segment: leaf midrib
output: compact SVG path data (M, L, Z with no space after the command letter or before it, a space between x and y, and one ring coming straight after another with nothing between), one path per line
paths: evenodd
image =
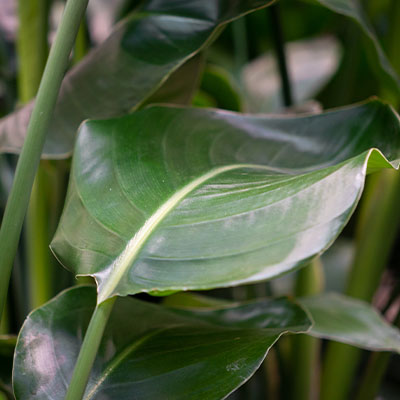
M122 278L138 256L142 248L155 229L174 208L190 193L196 189L202 184L218 175L232 170L244 168L266 170L270 171L275 169L264 165L254 164L242 164L228 165L215 168L193 180L175 193L156 210L146 221L143 225L128 242L123 250L110 267L113 271L109 276L104 285L99 291L98 298L98 305L116 294L114 292Z

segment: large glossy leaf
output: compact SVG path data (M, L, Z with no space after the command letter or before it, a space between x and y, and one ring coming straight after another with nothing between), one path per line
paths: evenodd
M307 315L300 307L286 299L268 300L216 310L196 311L170 310L130 298L119 298L104 334L84 398L88 399L147 399L222 399L248 379L260 365L268 350L282 333L305 331L311 326ZM14 388L17 400L60 400L64 397L87 325L96 303L96 290L92 287L77 287L65 292L30 315L22 328L17 345L14 369Z
M400 331L387 323L383 319L368 303L342 295L335 293L326 293L316 296L304 298L298 300L310 314L314 322L312 329L307 333L316 337L334 340L370 350L381 351L394 351L400 353Z
M173 72L208 44L224 24L246 13L268 5L272 0L259 0L231 1L219 0L204 2L193 0L147 0L135 13L118 25L109 38L67 74L62 86L44 152L45 158L60 158L71 154L77 128L82 121L88 118L107 118L123 115L142 104L154 93ZM0 121L0 151L18 152L22 145L33 103L23 108ZM192 70L192 76L185 70L179 77L189 83L185 88L191 90L196 78L196 65Z
M371 60L372 67L378 68L378 76L385 85L395 91L399 96L400 92L400 79L387 58L371 25L366 16L366 14L362 7L360 0L313 0L336 12L351 18L357 22L360 25L368 40L367 47Z
M378 147L397 168L400 154L400 130L398 117L390 108L376 100L367 104L307 117L258 117L208 110L162 107L153 107L119 119L86 122L81 129L75 152L66 205L52 247L59 260L77 274L94 276L99 286L100 302L111 296L151 291L202 289L233 285L269 279L299 267L304 261L326 249L337 236L351 215L361 194L367 169L374 170L392 166L380 152L370 149Z

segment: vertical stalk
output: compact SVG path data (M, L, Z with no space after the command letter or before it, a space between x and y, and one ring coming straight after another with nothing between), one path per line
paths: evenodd
M384 171L377 180L372 181L373 186L368 191L369 196L364 198L360 214L361 218L358 223L360 228L358 232L356 252L346 291L347 295L367 301L371 301L374 293L379 285L380 279L389 258L391 249L394 243L400 222L400 209L397 204L400 194L400 181L397 171ZM327 349L324 365L321 386L321 400L338 400L347 399L361 355L361 351L348 345L331 342Z
M89 41L87 27L85 19L83 19L79 28L79 30L76 39L73 55L73 64L77 64L87 53L89 46Z
M105 301L97 306L92 316L82 344L81 348L66 395L65 400L81 400L83 397L95 358L108 320L117 297L114 297Z
M364 195L358 224L357 239L357 249L347 289L348 295L370 301L379 283L383 271L388 261L391 249L394 243L400 223L400 210L398 206L398 201L400 193L400 175L394 171L384 171L371 179ZM353 347L336 343L330 343L327 350L324 366L322 383L321 400L339 400L347 398L361 354L360 350ZM390 14L390 31L388 47L388 55L396 71L400 72L400 56L398 50L398 36L400 29L398 22L400 15L400 1L392 0ZM362 385L366 385L366 389L360 387L360 393L370 392L370 381L365 380ZM379 362L377 374L382 376L385 365L384 359ZM400 103L400 98L391 99L397 108ZM375 378L375 385L379 384L380 378ZM390 93L386 93L390 98Z
M36 308L51 298L52 293L51 264L50 252L48 248L49 242L47 210L48 206L45 194L48 183L43 165L40 163L33 187L26 218L26 227L25 232L29 290L30 308ZM48 45L47 40L48 30L49 0L19 0L18 6L19 24L17 47L19 59L18 88L20 102L26 103L36 95L48 55Z
M16 252L24 218L27 209L36 171L38 167L41 154L63 77L68 64L70 54L79 26L89 0L68 0L65 9L63 17L57 33L55 41L52 47L40 85L34 108L28 125L27 134L17 166L13 184L7 203L0 231L0 252L2 256L0 260L0 319L2 314L7 294L12 265Z
M292 344L292 377L291 394L290 398L298 400L313 400L318 398L319 366L319 356L320 340L302 334L291 336ZM316 294L322 291L323 285L323 271L320 259L316 258L307 266L299 271L297 278L295 289L296 296L308 296Z
M269 6L271 26L272 28L274 46L277 59L281 82L283 100L284 106L289 107L293 105L293 101L292 88L289 74L287 64L284 45L284 38L282 26L280 12L279 4L275 4L270 7Z

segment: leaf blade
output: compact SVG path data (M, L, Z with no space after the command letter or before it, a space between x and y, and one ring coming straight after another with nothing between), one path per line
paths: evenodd
M147 291L205 289L268 279L297 268L311 257L327 248L339 233L354 210L362 190L367 169L376 170L387 167L397 167L400 156L400 140L398 118L389 107L374 101L366 104L317 116L286 118L254 117L216 111L153 107L120 119L88 122L82 128L76 148L68 198L60 225L52 244L53 251L61 262L78 274L94 276L99 286L100 302L109 297ZM393 164L388 162L380 152L371 149L378 145Z
M248 379L260 365L268 350L283 332L308 330L310 323L307 314L297 305L286 299L266 301L245 305L234 305L222 310L188 311L168 309L129 298L118 299L105 333L85 395L86 400L103 396L130 400L133 393L137 399L159 398L167 394L177 399L191 398L196 399L219 399L225 397ZM17 346L14 370L14 387L16 398L38 400L63 398L82 339L82 333L85 329L96 301L96 290L92 287L76 287L68 290L31 314L24 323Z
M182 0L173 2L148 0L133 14L116 26L109 38L85 57L83 61L66 74L62 87L44 150L43 158L56 159L69 157L72 151L76 132L81 122L89 118L109 118L123 115L145 103L152 95L159 96L165 100L165 95L172 96L174 100L185 101L189 98L199 70L199 62L184 66L185 62L200 52L211 41L224 24L247 13L269 5L271 1L253 0L232 3L221 0L207 4L191 2ZM18 153L22 146L28 121L34 104L33 102L0 120L0 151ZM182 65L186 83L185 93L176 94L170 87L166 92L161 89L164 84L171 84L168 78ZM192 71L193 76L187 73L187 67Z

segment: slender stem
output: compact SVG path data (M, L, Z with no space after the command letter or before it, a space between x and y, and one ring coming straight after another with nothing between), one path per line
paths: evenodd
M7 203L0 231L0 319L3 310L7 294L12 265L16 252L24 218L28 205L33 183L43 147L63 77L69 61L69 57L80 22L87 6L88 0L68 0L61 23L59 27L55 41L50 53L39 89L35 104L28 127L25 142L17 166L13 185Z
M319 378L318 374L319 368L318 364L319 360L320 340L302 334L292 336L292 371L291 398L299 400L306 400L317 399ZM323 271L320 259L316 258L307 266L298 272L295 290L296 296L307 296L316 294L322 291L323 285Z
M358 231L356 252L346 292L350 296L370 301L379 284L381 276L388 261L391 249L395 240L400 222L400 209L397 204L400 194L400 177L397 172L387 170L372 180L362 204ZM321 390L321 400L340 400L347 399L361 355L361 351L348 345L331 342L327 348L322 375Z
M274 45L275 51L277 58L278 66L280 74L281 83L283 99L283 102L286 107L289 107L293 105L293 97L292 93L290 76L288 70L285 52L284 42L284 38L280 14L280 9L278 4L274 4L273 6L269 7L270 15L270 19L273 35L272 34Z
M105 301L97 306L92 316L82 344L81 348L68 389L65 400L79 400L83 397L95 358L108 320L117 297L114 297Z
M36 308L46 302L52 296L51 263L50 252L48 246L50 241L48 231L48 203L45 194L45 189L49 186L44 166L40 163L33 188L26 218L26 226L25 230L27 261L29 276L30 309ZM48 30L49 0L19 0L18 7L19 13L19 25L17 45L19 65L18 84L20 103L25 103L33 98L37 92L48 55L48 45L47 40Z

